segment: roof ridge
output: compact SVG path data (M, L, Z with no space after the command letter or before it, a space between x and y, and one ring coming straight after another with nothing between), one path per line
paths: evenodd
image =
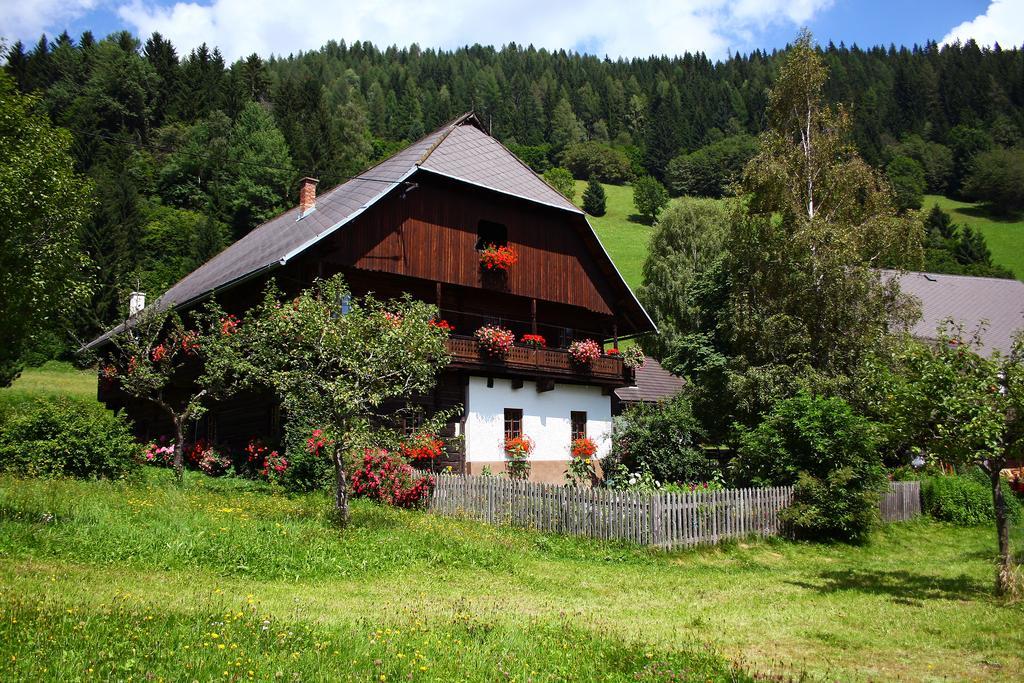
M469 119L475 116L472 110L461 115L442 128L448 128L444 132L421 156L414 165L418 167L425 163L430 156L457 127L461 125Z
M1016 278L1003 278L991 276L980 276L965 274L959 274L941 273L929 271L925 271L909 270L901 271L893 269L881 269L881 270L894 273L902 273L906 275L911 275L930 276L946 278L957 278L975 281L984 280L995 282L1014 283L1024 284L1022 281Z

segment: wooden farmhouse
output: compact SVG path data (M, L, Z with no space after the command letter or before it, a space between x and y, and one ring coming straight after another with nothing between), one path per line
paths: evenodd
M300 291L318 278L342 272L355 296L370 293L384 299L405 293L438 306L442 318L455 327L448 343L452 358L431 396L414 397L428 411L460 404L462 412L447 429L451 445L446 463L458 472L504 471L504 438L524 434L534 440L531 479L561 481L573 439L584 435L596 440L602 458L609 450L614 391L632 385L632 373L616 355L603 355L587 367L574 364L566 349L573 340L589 339L616 348L620 339L656 330L653 322L629 289L581 211L488 134L472 114L466 114L336 188L317 194L315 179L303 179L298 206L260 226L184 278L151 305L186 311L214 295L227 310L241 314L258 300L270 277L286 292ZM278 408L268 396L241 396L212 409L195 435L238 446L257 436L275 438L280 430ZM544 336L547 347L536 349L517 344L503 361L482 354L473 332L489 322L511 329L519 341L525 333ZM156 412L101 387L100 400L127 408L145 438L165 433ZM519 261L503 273L481 268L481 250L489 244L514 247ZM88 345L97 349L108 341L110 332Z

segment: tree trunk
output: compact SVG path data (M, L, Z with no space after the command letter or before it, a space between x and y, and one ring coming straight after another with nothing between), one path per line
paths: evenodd
M174 416L173 420L175 428L176 434L173 463L175 479L178 484L181 484L183 479L183 468L184 428L185 422L184 417Z
M989 473L992 486L992 492L998 541L999 554L996 587L997 593L1005 593L1011 588L1012 572L1012 560L1010 551L1008 513L1001 484L1000 467L993 465Z
M345 528L349 520L349 506L348 499L347 478L345 470L343 447L339 444L334 446L333 455L336 478L335 505L335 513L338 524L341 528Z

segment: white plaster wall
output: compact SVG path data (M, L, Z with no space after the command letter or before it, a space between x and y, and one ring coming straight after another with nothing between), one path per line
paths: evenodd
M598 444L597 458L604 458L610 450L611 418L611 397L602 395L600 387L562 384L556 383L554 389L541 393L536 392L536 382L525 381L520 389L512 389L511 380L495 378L489 389L486 377L470 377L466 395L466 412L465 433L466 459L470 462L491 462L504 460L504 409L517 408L523 410L523 434L533 439L536 445L530 459L536 461L564 461L570 458L571 411L587 411L587 435Z

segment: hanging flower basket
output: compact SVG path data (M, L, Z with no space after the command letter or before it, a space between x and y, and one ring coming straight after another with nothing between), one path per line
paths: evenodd
M597 342L589 339L573 341L569 346L568 351L574 362L583 366L589 366L601 356L601 349Z
M505 358L512 348L515 342L515 335L511 330L495 325L485 325L475 331L474 335L479 344L481 351L494 358Z
M626 367L634 370L640 368L645 364L646 358L642 349L638 346L634 345L624 351L621 355L623 362Z
M514 248L509 246L500 246L493 244L489 244L480 252L480 259L481 267L486 271L499 271L506 272L518 262L518 255Z

